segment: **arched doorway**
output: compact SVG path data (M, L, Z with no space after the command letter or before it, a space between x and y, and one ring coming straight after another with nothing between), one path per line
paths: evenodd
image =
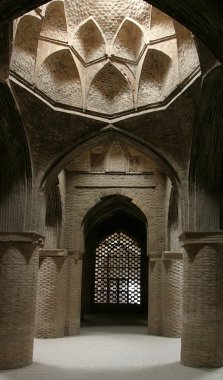
M148 260L146 252L147 250L147 229L145 217L141 211L135 206L131 202L128 198L116 195L105 199L90 212L86 219L85 228L85 255L83 269L82 294L82 316L91 313L146 313L148 309Z

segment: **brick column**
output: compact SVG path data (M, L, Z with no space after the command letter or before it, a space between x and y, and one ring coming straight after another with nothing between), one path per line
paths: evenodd
M162 335L169 337L180 337L182 328L182 309L183 287L183 253L178 252L174 252L164 251L163 254L162 286Z
M40 262L38 275L37 290L36 319L35 336L39 338L56 338L64 336L65 328L65 312L66 292L67 270L67 251L62 249L40 249Z
M182 244L186 251L184 258L184 291L183 314L182 344L181 353L181 359L183 364L193 367L219 367L223 365L223 232L184 232L180 238Z
M12 369L26 366L32 363L35 318L36 290L39 256L39 245L42 244L42 236L35 233L8 233L6 234L0 233L0 369Z
M65 335L70 336L79 334L80 329L81 307L81 292L82 270L82 258L83 254L75 251L68 251L68 268L67 287L66 310L65 333Z
M162 275L162 254L158 254L154 255L151 255L149 259L149 289L148 316L148 330L149 334L156 335L161 335L162 333Z

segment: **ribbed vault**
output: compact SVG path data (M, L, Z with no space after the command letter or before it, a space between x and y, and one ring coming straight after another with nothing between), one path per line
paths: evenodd
M27 88L48 101L52 105L56 105L69 110L85 112L89 114L100 113L110 119L114 119L118 115L132 114L141 107L145 108L158 107L169 102L174 95L200 74L199 61L196 57L196 50L193 38L189 39L190 43L179 45L178 29L171 18L141 0L117 1L119 0L95 1L93 7L90 0L64 0L55 1L22 17L14 23L15 31L11 67L11 79L21 81ZM150 90L147 98L148 89L142 90L142 86L138 89L138 78L145 78L145 70L147 74L145 81ZM185 30L184 34L192 35L190 31ZM77 76L73 65L77 66ZM191 54L193 47L195 54ZM178 71L185 75L178 75ZM81 79L77 85L79 75ZM78 91L77 86L82 87ZM144 90L145 96L141 95ZM150 60L146 59L151 56Z
M159 8L184 25L200 38L200 39L206 43L208 47L212 50L219 60L223 61L223 47L221 42L222 20L223 6L221 0L215 0L215 2L208 2L205 0L186 0L180 3L173 0L150 0L149 3ZM48 2L47 0L21 0L19 3L15 0L5 0L1 2L0 21L5 21L13 19L20 16L28 11ZM194 17L191 17L192 13Z

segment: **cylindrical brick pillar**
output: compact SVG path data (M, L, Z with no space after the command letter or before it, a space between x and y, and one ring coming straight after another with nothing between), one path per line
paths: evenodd
M60 249L42 249L40 252L40 260L38 276L37 289L36 317L35 336L38 338L54 338L63 337L65 332L65 316L66 294L67 272L67 251Z
M67 288L66 311L65 334L68 336L77 335L80 331L81 307L81 293L82 271L82 258L83 254L78 252L72 251L68 251L68 267Z
M162 275L162 254L158 254L150 256L149 261L149 284L148 317L148 330L149 334L156 335L161 335L162 333Z
M6 234L0 233L0 369L12 369L26 366L32 364L33 350L33 344L35 320L36 290L39 256L39 245L42 244L42 237L34 233L18 233Z
M168 337L180 337L182 330L182 310L183 288L183 253L177 252L172 252L164 251L163 254L162 286L162 335Z
M193 367L219 367L223 366L223 232L185 232L181 237L182 244L186 251L184 257L184 290L183 313L182 345L181 350L181 359L183 364Z

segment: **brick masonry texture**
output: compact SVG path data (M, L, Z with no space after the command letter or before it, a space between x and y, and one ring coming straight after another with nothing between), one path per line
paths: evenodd
M176 259L167 259L167 251L181 253L178 236L181 231L196 231L198 236L184 246L184 300L182 324L182 363L197 367L217 367L222 365L222 241L208 238L208 232L222 230L222 164L223 118L222 106L223 90L223 70L216 57L223 59L222 36L222 5L220 1L190 0L179 1L151 0L152 5L143 0L75 0L53 1L43 6L44 0L1 0L0 20L11 20L17 16L22 16L13 22L0 24L0 150L1 154L0 167L0 230L8 233L35 231L46 235L45 249L66 248L73 252L65 261L69 261L66 281L65 311L60 327L50 326L58 331L65 325L65 333L69 335L78 333L80 325L81 269L82 263L80 257L85 249L83 220L86 215L107 196L130 197L133 205L141 210L148 220L149 288L149 329L153 334L180 335L181 309L182 263ZM40 243L16 242L9 233L7 240L9 245L1 250L0 279L0 336L0 368L21 366L31 363L32 357L37 260L38 252L30 253ZM52 283L59 290L59 273L50 258L44 281L50 283L52 308L58 309ZM52 189L61 189L50 206L58 211L55 223L46 223L47 198ZM169 224L169 216L176 206L179 219ZM167 182L174 192L175 204L171 202ZM155 161L146 165L143 155ZM199 238L199 231L204 231L207 237ZM168 15L153 7L158 4ZM62 169L64 174L63 182L58 177ZM25 15L35 5L40 7ZM45 317L52 312L46 309Z
M0 368L5 369L21 367L28 365L32 363L35 314L36 292L36 287L38 268L38 249L35 244L15 242L1 242L0 245L0 326Z
M183 314L182 349L182 362L186 365L194 367L219 367L223 365L223 361L222 352L223 348L222 331L223 309L222 305L223 293L223 282L222 278L223 262L223 255L222 246L218 245L200 244L196 242L185 246L186 250L184 257L184 291Z
M160 258L150 259L149 272L149 307L148 326L148 330L149 334L156 335L162 335L162 259L160 254Z
M145 215L148 221L148 234L147 255L161 254L164 249L165 237L165 227L164 223L165 207L165 178L162 174L158 173L156 164L150 159L145 159L140 152L129 147L125 147L120 143L115 140L103 148L103 159L99 160L99 164L104 173L99 173L94 166L96 173L92 173L92 163L91 158L96 150L100 151L102 147L94 148L89 159L81 159L69 164L66 179L65 229L65 245L68 249L80 252L84 251L84 230L82 224L85 216L95 204L100 203L103 197L118 194L132 199L132 203L136 205ZM152 267L153 263L150 264L149 283L149 331L154 334L158 335L162 333L162 263L162 261L154 273ZM135 157L135 161L134 172L130 174L129 170L132 169L132 156ZM125 174L118 173L119 169L120 170L129 172ZM76 305L77 310L80 310L80 306ZM152 174L143 173L143 171L147 171ZM86 174L81 173L84 168ZM81 320L78 314L78 322ZM77 300L80 302L80 295Z
M80 253L69 252L68 261L68 268L67 285L66 308L65 332L65 335L70 336L79 334L80 329L81 307L81 289L82 267L82 259Z
M67 257L56 257L48 256L40 258L40 266L38 274L37 293L36 315L35 336L38 338L56 338L64 336L65 326L65 310L67 287Z
M183 290L183 258L181 253L181 258L177 259L171 259L171 256L167 259L163 256L162 279L162 335L169 337L181 337L182 327L182 312Z
M183 27L175 29L175 24L171 18L142 1L139 8L137 0L130 0L126 2L110 1L96 1L93 8L91 2L87 0L83 2L68 0L54 2L45 6L37 12L33 12L21 18L16 25L15 40L11 64L12 73L17 77L21 77L29 87L40 93L53 104L63 105L74 109L79 108L109 115L132 110L136 107L145 106L163 101L176 89L179 84L188 79L199 67L199 62L194 43L190 33ZM131 63L135 64L132 68L127 64ZM30 37L26 38L28 30Z

